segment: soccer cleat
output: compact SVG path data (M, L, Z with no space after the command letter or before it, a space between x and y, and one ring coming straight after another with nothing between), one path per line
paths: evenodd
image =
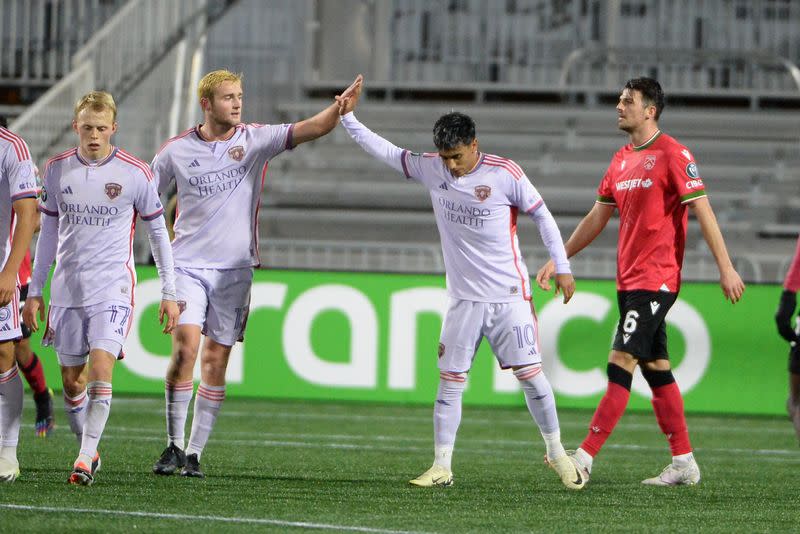
M409 481L410 484L420 487L433 487L435 486L448 487L453 485L454 481L452 472L438 465L434 464L431 468L416 478Z
M40 395L34 395L34 400L36 407L35 431L37 437L47 437L54 428L53 401L53 390L48 388L45 392Z
M154 465L152 469L154 474L165 475L171 475L177 470L185 465L186 465L186 456L183 450L177 447L173 442L168 447L164 449L160 458Z
M100 469L102 464L100 456L98 451L92 461L91 470L91 474L94 476Z
M9 483L14 482L20 474L19 464L16 460L12 462L9 460L4 458L0 458L0 482L4 482Z
M658 476L643 480L642 484L648 485L661 486L695 485L700 481L700 471L696 462L692 459L688 465L681 467L677 467L672 464L666 466Z
M589 480L589 475L588 470L574 457L574 450L572 455L566 454L554 459L549 459L545 454L545 463L557 473L565 487L572 490L581 490Z
M68 479L68 483L72 485L76 485L89 486L93 484L94 480L93 474L90 467L82 462L76 462L74 466L73 470ZM94 461L92 463L94 466Z
M205 474L201 471L199 461L197 454L190 454L185 457L185 464L181 471L180 475L186 477L205 478Z

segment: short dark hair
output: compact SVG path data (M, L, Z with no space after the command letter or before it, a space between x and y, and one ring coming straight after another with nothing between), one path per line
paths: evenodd
M8 120L6 116L4 115L0 115L0 127L7 128L8 126Z
M451 112L440 117L436 122L433 129L433 141L437 149L442 150L450 150L462 145L468 145L475 139L476 133L475 123L471 117L459 112Z
M642 95L642 99L645 105L652 105L656 107L655 120L658 120L665 106L664 93L659 83L654 79L646 77L629 79L623 88L633 91L638 91Z

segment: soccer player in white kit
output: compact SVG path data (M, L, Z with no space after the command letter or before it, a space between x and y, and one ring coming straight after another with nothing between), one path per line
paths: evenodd
M7 255L8 240L0 239L0 258L5 258L0 275L0 482L13 482L19 475L19 465L16 453L21 422L23 398L23 388L14 354L14 341L21 338L18 303L19 295L17 274L21 263L30 245L36 222L36 202L37 190L36 167L32 161L28 147L23 139L0 126L0 228L10 229L13 208L17 219L9 252Z
M199 83L198 95L205 122L167 141L152 161L152 167L162 194L174 179L177 186L177 204L173 243L178 297L182 313L173 337L173 350L165 385L167 446L153 468L155 474L170 475L179 469L182 476L203 478L200 459L225 396L225 374L231 347L243 338L249 307L249 299L254 267L261 265L258 253L258 215L262 190L270 160L285 150L327 134L338 123L338 106L335 102L313 117L294 124L266 125L241 122L243 99L241 76L224 69L207 73ZM193 392L193 371L202 335L206 335L201 354L201 382L198 386L188 447L184 447L184 429ZM340 97L349 95L360 82L359 77Z
M73 129L79 137L79 146L50 159L45 170L40 205L42 221L28 297L22 314L25 322L35 333L44 317L43 288L53 261L58 259L51 283L49 312L42 344L54 346L61 368L65 406L71 428L78 438L80 450L68 480L70 484L92 485L100 460L97 448L109 414L112 395L112 372L115 361L123 356L123 345L131 326L136 278L132 249L137 214L145 222L162 287L159 319L168 334L178 322L179 310L176 301L173 260L161 204L149 166L111 143L110 138L117 129L115 104L111 94L101 91L92 91L81 98L75 106ZM84 372L88 361L88 374Z
M351 97L338 97L342 124L351 136L365 151L429 190L440 236L445 264L449 306L442 328L438 352L440 379L434 410L434 431L435 453L432 467L409 483L424 487L453 485L451 458L461 415L462 396L475 353L482 338L486 337L501 367L513 369L523 391L529 409L546 443L546 462L554 468L567 488L579 490L584 484L582 475L561 444L559 423L552 388L542 369L537 323L532 307L529 275L520 250L516 233L518 212L526 213L534 220L556 266L556 292L562 291L565 303L571 298L575 286L558 227L538 192L518 165L509 159L479 152L473 119L458 112L446 114L436 122L433 132L438 153L415 154L399 148L368 129L355 118L353 111L360 95L360 85Z

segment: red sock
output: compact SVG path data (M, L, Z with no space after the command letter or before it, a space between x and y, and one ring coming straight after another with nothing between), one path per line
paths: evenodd
M21 368L24 376L33 391L35 395L43 394L47 389L47 386L40 360L34 352L30 361L27 366Z
M652 402L658 424L662 431L666 435L670 445L672 455L676 456L692 452L685 417L683 400L676 381L662 386L652 388L653 395Z
M630 395L630 390L614 382L609 382L606 393L600 402L591 421L589 432L580 447L593 457L598 453L625 411Z

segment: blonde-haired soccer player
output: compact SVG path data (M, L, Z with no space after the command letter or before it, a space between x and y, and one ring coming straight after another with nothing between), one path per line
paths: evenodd
M137 214L145 222L162 286L162 299L158 316L168 334L177 322L179 311L176 301L172 254L161 205L149 166L110 142L117 129L115 102L109 93L93 90L76 103L72 126L79 138L79 146L50 159L46 166L39 210L43 215L28 298L22 314L25 322L35 333L44 317L43 289L53 260L58 259L51 285L50 304L43 344L55 347L61 367L65 407L71 428L78 438L80 450L68 480L70 484L91 485L99 465L98 444L108 418L112 395L112 372L115 361L123 356L123 345L131 326L136 278L132 250L133 231Z
M198 96L204 117L202 123L167 141L155 157L151 165L162 193L172 181L176 182L179 213L175 221L173 242L178 298L183 311L173 337L173 352L166 376L165 392L167 431L167 446L153 468L155 474L170 475L179 469L182 476L201 477L200 459L225 396L225 374L231 347L243 338L248 312L253 269L260 264L258 249L258 211L269 160L286 150L329 133L338 121L338 108L335 102L311 118L292 124L267 125L242 122L243 96L241 76L225 70L216 70L207 74L199 83ZM193 370L200 346L202 333L206 336L201 353L201 379L195 400L190 438L185 451L184 429L193 392ZM362 81L358 77L340 96L348 96Z

